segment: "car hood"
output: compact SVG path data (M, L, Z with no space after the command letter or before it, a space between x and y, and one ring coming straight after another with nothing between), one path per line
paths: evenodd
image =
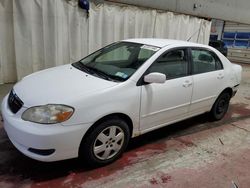
M18 97L24 102L24 106L27 107L38 105L51 104L64 104L70 100L75 99L80 96L88 95L94 92L108 88L117 85L118 83L110 81L105 80L88 74L82 71L77 69L71 65L66 65L62 66L56 67L34 73L25 77L19 82L14 86L14 90Z

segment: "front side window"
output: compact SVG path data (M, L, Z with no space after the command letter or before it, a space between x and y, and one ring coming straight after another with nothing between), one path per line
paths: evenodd
M222 65L222 64L217 56L212 52L207 50L201 49L193 49L192 52L192 70L193 74L197 74L209 72L219 70L223 68Z
M178 49L174 50L167 52L158 58L151 66L148 70L148 73L155 72L157 72L165 74L167 79L169 79L181 77L186 76L188 73L188 65L187 50L185 49Z
M125 42L119 42L110 45L99 50L90 55L78 62L71 64L74 66L96 76L109 80L116 81L125 81L147 60L157 51L161 48L148 45L141 44L137 43Z

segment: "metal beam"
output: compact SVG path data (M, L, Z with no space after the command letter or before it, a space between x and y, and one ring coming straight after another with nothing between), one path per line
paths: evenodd
M110 1L122 3L157 9L166 10L174 12L192 15L200 17L211 18L221 19L222 20L250 24L250 10L249 12L250 4L250 0L107 0Z

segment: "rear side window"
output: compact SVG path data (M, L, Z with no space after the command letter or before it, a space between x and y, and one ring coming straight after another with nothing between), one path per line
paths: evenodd
M174 50L167 52L158 58L151 66L148 70L149 73L153 72L157 72L165 74L167 79L171 79L181 77L186 76L188 72L187 49L177 49L175 50Z
M217 55L210 51L202 49L192 49L192 70L193 74L197 74L209 72L218 70L223 69L222 63L221 62L217 56Z

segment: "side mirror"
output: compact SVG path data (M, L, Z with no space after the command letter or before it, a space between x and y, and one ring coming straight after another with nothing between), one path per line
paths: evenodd
M144 81L147 83L165 83L166 79L166 75L161 73L155 72L149 74L145 76L144 77Z

